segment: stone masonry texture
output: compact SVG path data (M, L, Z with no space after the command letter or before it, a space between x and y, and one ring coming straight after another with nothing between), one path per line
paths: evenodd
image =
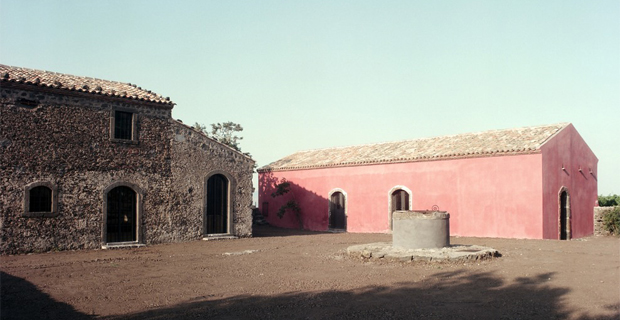
M252 174L255 163L252 159L171 118L172 105L101 96L85 93L73 93L30 85L2 82L0 89L0 254L10 254L56 250L95 249L105 245L104 229L106 214L103 209L105 190L116 183L135 186L142 196L138 222L138 242L145 244L188 241L204 238L205 188L207 178L212 174L222 174L230 180L230 220L232 225L230 236L251 237ZM49 182L56 186L58 193L58 214L53 217L24 217L25 186L36 182ZM114 109L128 110L137 115L138 142L130 143L110 139L111 114ZM34 101L36 105L24 105L19 101Z
M609 212L611 212L616 207L594 207L594 235L609 235L609 233L604 227L603 220L603 216Z

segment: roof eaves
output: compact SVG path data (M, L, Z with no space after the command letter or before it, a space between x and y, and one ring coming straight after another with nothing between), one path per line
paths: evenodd
M489 152L465 154L444 155L432 156L425 156L399 159L389 160L375 160L352 162L345 162L330 164L312 165L308 165L285 167L271 167L267 165L256 170L260 173L267 172L289 171L306 170L342 167L364 166L403 163L424 162L450 160L474 158L483 158L490 157L509 156L533 154L537 154L541 152L538 148L525 148L521 150L517 150L497 152Z
M41 88L50 88L50 90L60 90L105 96L164 105L172 107L176 104L171 101L169 97L164 97L156 93L149 90L143 89L134 84L88 77L60 73L42 70L17 67L0 64L0 82L7 84L16 84L30 86L35 86Z
M108 100L109 101L116 101L135 104L144 104L154 108L171 110L176 104L172 102L168 103L164 103L156 101L131 97L126 97L97 92L86 92L86 91L73 88L55 88L51 86L35 85L25 83L5 82L0 79L0 83L5 87L27 90L33 90L32 87L36 87L38 92L43 92L55 94L61 93L65 95L80 97L85 97Z

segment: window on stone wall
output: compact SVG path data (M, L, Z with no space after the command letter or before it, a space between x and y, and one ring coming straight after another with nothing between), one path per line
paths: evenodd
M111 128L111 135L113 138L113 140L120 141L137 141L137 114L129 111L117 110L112 111Z
M43 186L40 186L30 189L30 203L29 207L31 212L51 212L52 202L52 191L50 188Z
M37 101L28 99L21 98L16 100L16 104L17 106L25 108L30 109L36 108L39 104Z
M24 211L24 217L52 217L57 215L57 190L56 186L48 182L36 182L25 186Z

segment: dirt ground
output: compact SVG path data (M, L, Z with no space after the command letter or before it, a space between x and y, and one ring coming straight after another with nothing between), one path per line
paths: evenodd
M1 257L1 319L10 319L339 319L620 319L620 239L613 237L594 237L570 241L493 239L487 238L451 238L451 244L477 244L498 249L503 257L488 261L459 264L438 264L371 261L345 256L349 245L392 240L389 234L317 233L264 227L254 228L255 238L158 245L134 249L99 250L49 253Z

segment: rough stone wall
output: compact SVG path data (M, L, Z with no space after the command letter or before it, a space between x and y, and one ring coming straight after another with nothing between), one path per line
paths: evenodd
M609 232L605 230L603 223L603 216L608 212L612 211L615 207L594 207L594 235L609 235Z
M173 127L172 162L172 188L181 191L173 201L177 206L176 210L191 213L178 223L174 231L197 235L203 235L204 199L206 180L212 173L219 173L228 177L231 181L230 193L232 234L241 237L249 237L252 233L252 218L251 211L253 187L252 182L252 176L254 164L252 160L229 147L208 138L203 134L178 122L174 122Z
M168 143L170 110L151 110L146 106L57 94L7 88L2 88L0 104L0 169L2 180L0 191L2 238L0 253L33 252L85 248L100 248L102 244L103 218L102 206L105 188L117 181L125 181L139 186L145 193L143 224L148 225L153 216L161 213L161 196L166 194L165 190L170 174L170 147ZM23 218L25 185L39 181L49 181L58 187L58 216L50 218ZM141 115L138 122L139 144L114 143L110 138L110 116L112 108L131 108ZM38 106L30 109L14 102L20 98L38 101Z
M204 174L211 168L224 170L234 176L242 190L231 190L238 194L234 203L235 233L240 236L251 236L251 219L250 206L252 189L251 182L252 160L234 152L222 151L230 149L200 135L183 143L175 142L175 131L192 131L172 120L170 109L85 96L73 96L50 92L4 87L0 89L0 253L7 254L56 250L101 248L104 243L104 190L116 182L129 183L139 188L143 196L139 229L140 237L145 244L193 240L202 237L202 213ZM58 216L43 218L23 217L25 186L38 181L52 182L58 189ZM114 108L128 108L139 114L137 126L139 135L137 144L117 142L110 140L110 114ZM39 105L33 108L21 106L15 101L20 98L38 101Z

